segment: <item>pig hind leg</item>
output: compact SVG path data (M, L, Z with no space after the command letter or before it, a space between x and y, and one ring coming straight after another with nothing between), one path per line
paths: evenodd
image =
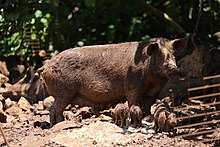
M50 118L51 126L52 126L57 123L63 121L64 121L64 119L63 112L67 106L67 105L71 103L70 99L71 101L71 99L64 98L60 99L56 99L55 97L55 100L50 110Z
M136 128L138 124L137 119L138 118L134 118L134 124L135 128Z
M125 120L124 122L125 118L121 115L120 117L121 123L120 127L123 128L123 127L125 123Z
M140 127L142 127L142 117L139 117L138 119Z
M117 126L118 118L118 114L116 112L115 117L115 123Z

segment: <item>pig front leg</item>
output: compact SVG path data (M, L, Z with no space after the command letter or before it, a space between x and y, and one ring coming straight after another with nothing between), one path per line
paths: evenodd
M156 98L154 97L143 97L142 100L142 104L141 104L143 107L144 112L143 110L144 117L145 116L151 115L150 114L150 109L152 105L156 102Z
M126 93L126 97L127 99L129 108L133 105L137 105L135 104L139 105L141 101L141 99L142 95L141 97L142 94L137 90L138 91L134 90L130 90L132 91L127 91Z
M137 104L139 105L143 94L143 90L142 86L143 86L139 81L137 78L139 77L137 75L137 77L134 75L130 76L132 77L126 77L129 79L126 79L124 88L126 99L127 99L129 108L133 105Z

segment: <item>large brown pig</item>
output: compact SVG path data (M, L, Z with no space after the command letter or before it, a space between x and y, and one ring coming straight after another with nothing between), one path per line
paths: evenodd
M169 40L162 38L153 38L148 41L138 42L129 42L117 44L88 46L75 48L66 50L53 57L43 67L38 70L45 82L48 92L56 99L51 110L50 117L52 125L63 120L64 120L62 113L65 108L69 103L73 104L80 99L89 103L100 105L115 103L122 101L128 100L129 107L136 103L140 103L141 98L143 97L144 110L148 115L151 106L155 100L155 98L163 87L171 75L178 72L174 55L173 56L174 51L181 50L186 47L188 41L187 37L182 39Z

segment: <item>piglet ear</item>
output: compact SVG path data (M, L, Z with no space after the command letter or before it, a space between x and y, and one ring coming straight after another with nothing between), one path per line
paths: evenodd
M151 56L153 54L159 49L159 47L158 43L150 43L147 48L147 55Z
M188 35L187 37L176 39L172 40L171 42L172 48L173 46L173 50L178 52L181 51L186 48L186 47L188 43L188 37L189 39Z

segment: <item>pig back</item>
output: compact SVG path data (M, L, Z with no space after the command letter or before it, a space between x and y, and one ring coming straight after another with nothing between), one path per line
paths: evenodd
M138 66L134 64L134 56L139 42L130 42L128 43L106 45L90 46L71 49L62 52L47 62L42 73L43 78L45 81L48 92L52 95L56 97L58 91L64 93L61 95L65 95L68 91L74 98L74 95L78 94L78 96L89 101L100 103L108 103L114 100L119 101L125 99L124 86L125 81L127 76L127 72L129 67ZM140 65L136 68L142 68Z

